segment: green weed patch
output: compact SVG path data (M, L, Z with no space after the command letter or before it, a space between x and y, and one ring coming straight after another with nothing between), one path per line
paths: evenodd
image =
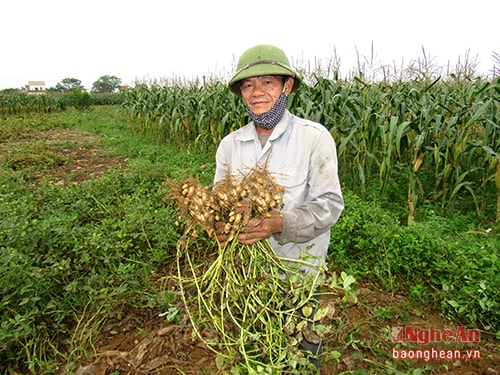
M396 214L385 209L373 202L366 202L348 192L345 197L346 201L346 209L341 218L332 230L330 260L335 267L354 273L356 277L370 278L390 291L400 293L408 296L418 303L430 304L441 310L449 318L473 326L480 327L498 337L500 333L498 329L500 321L499 307L500 271L497 237L486 232L478 233L470 216L458 215L453 218L443 218L436 215L429 216L426 220L407 226L401 224Z

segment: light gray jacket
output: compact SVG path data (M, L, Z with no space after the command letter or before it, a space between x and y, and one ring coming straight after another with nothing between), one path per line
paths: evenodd
M283 257L297 259L307 254L315 257L314 263L326 267L325 261L330 239L330 229L337 221L344 207L343 199L338 174L338 165L335 141L327 129L321 124L297 117L286 110L283 117L274 129L263 148L260 143L255 126L252 122L228 135L221 141L216 154L216 165L215 182L225 177L226 173L243 173L258 164L267 163L267 167L279 184L285 187L283 215L283 231L269 238L271 244L277 254Z

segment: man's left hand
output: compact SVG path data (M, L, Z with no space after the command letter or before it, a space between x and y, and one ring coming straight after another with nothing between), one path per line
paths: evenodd
M276 233L280 233L283 228L283 220L280 212L275 210L270 212L268 216L263 216L250 219L245 227L241 229L238 238L239 242L246 245L250 245L267 238Z

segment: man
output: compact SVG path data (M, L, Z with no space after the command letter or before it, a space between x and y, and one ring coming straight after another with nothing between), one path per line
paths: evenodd
M268 45L258 45L245 51L238 61L237 70L228 85L232 92L242 97L252 121L245 126L231 133L221 141L216 154L215 182L224 178L226 174L242 172L259 164L265 164L280 185L285 187L284 206L281 212L272 210L270 217L252 218L237 239L244 244L251 244L267 238L273 248L279 256L296 259L310 257L311 267L306 267L305 271L314 272L320 267L324 267L330 239L330 229L338 219L344 206L338 174L336 147L333 137L323 125L295 116L286 109L286 98L301 85L301 77L290 65L288 58L281 49ZM310 349L315 355L320 353L320 346L312 344ZM218 230L218 238L223 244L228 238Z

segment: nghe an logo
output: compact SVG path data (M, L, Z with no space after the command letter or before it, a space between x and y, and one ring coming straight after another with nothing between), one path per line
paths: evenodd
M480 331L477 329L467 329L463 326L459 326L454 330L447 326L443 330L437 329L433 326L424 329L414 326L397 326L391 328L391 338L393 343L400 343L404 342L413 343L417 343L420 345L426 345L430 343L435 343L439 342L443 343L460 342L465 343L480 342Z

